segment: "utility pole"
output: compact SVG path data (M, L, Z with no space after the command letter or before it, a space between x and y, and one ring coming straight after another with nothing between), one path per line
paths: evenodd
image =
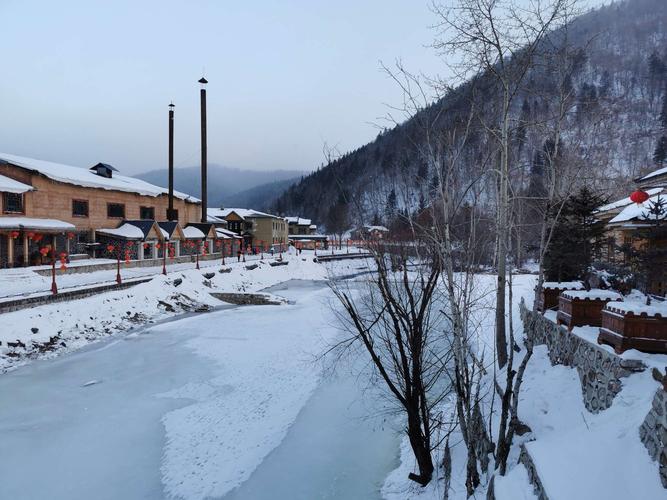
M209 82L203 77L198 81L201 85L200 92L201 120L201 212L201 223L207 223L207 143L206 120L206 84Z
M168 123L169 136L168 165L168 186L169 190L168 197L168 201L167 220L171 221L178 220L178 216L174 208L174 105L173 102L169 104Z

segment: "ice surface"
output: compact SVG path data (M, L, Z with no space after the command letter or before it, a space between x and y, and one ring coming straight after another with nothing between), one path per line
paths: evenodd
M194 499L221 497L248 478L247 491L258 491L280 479L274 499L313 498L309 493L293 497L289 492L301 489L304 478L297 474L299 466L309 464L318 482L311 483L311 493L325 487L335 493L337 488L353 485L365 488L360 496L347 489L345 498L372 498L365 495L378 486L392 465L396 443L377 421L359 422L354 419L362 412L355 404L361 397L360 388L346 378L327 382L318 390L323 366L314 359L337 333L328 309L329 291L322 282L316 289L312 285L274 292L297 300L294 305L232 308L169 322L53 359L25 366L0 378L0 432L2 436L0 499L155 499L168 497ZM292 460L293 474L280 475L280 465ZM334 415L339 401L348 401L351 407ZM358 463L350 459L351 446L358 446ZM290 427L296 419L298 427L289 435ZM339 440L341 430L351 433ZM375 482L367 480L369 469ZM260 464L271 453L265 467ZM362 442L360 434L368 434Z

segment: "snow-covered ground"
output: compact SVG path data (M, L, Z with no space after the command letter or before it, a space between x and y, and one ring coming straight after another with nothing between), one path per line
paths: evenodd
M171 270L167 276L158 274L150 281L125 290L109 292L78 300L53 304L2 314L3 326L0 330L0 371L17 366L37 357L49 357L62 352L80 348L90 342L120 331L126 331L146 323L160 320L205 306L211 308L224 304L211 296L209 292L253 292L292 279L326 280L330 271L342 274L350 274L365 266L365 260L351 260L320 264L313 262L313 255L305 253L301 256L285 255L290 265L271 267L266 260L252 262L260 264L257 269L247 270L244 265L233 264L225 267L232 270L228 273L219 273L220 262L212 263L199 271L193 268L192 264L180 271ZM73 279L95 279L86 274L72 274ZM213 273L214 277L208 280L203 276L208 273ZM10 347L18 341L26 346ZM44 345L53 339L52 347ZM95 275L109 271L99 271L91 274Z
M267 498L311 499L316 491L319 498L374 498L385 475L394 465L398 442L394 432L381 418L361 421L362 415L382 413L376 408L340 409L339 403L354 406L367 399L363 382L349 376L325 386L320 396L309 399L322 380L324 366L317 358L338 333L329 305L331 293L323 282L295 282L274 292L291 300L291 305L234 307L167 322L91 345L72 354L30 364L0 377L0 433L3 437L3 452L0 456L0 498L25 499L220 498L246 480L250 492L272 482L284 453L294 456L294 466L310 472L307 478L295 474L280 477L282 490L292 487L294 495ZM253 480L253 473L273 450L272 457ZM309 477L317 477L308 490L298 493ZM299 435L299 428L312 433L332 425L320 434ZM358 446L358 455L350 459L348 446ZM257 498L240 494L229 498ZM286 436L297 419L292 436ZM359 490L344 489L357 484ZM316 460L320 453L329 459Z

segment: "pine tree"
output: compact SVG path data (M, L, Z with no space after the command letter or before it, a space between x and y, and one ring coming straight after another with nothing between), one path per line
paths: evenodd
M665 89L663 93L663 98L661 111L660 118L660 122L663 128L667 128L667 85L666 83L665 88Z
M392 189L388 196L387 201L385 212L386 214L387 220L391 222L395 218L397 209L397 198L396 193L394 189Z
M594 193L587 187L583 187L579 192L571 196L565 201L556 224L551 241L544 258L545 278L550 281L563 281L580 280L585 278L592 263L595 254L601 244L604 233L604 225L595 218L595 210L606 202L602 196ZM557 212L555 208L552 216L556 216Z
M662 136L658 141L656 148L653 155L653 160L657 165L662 166L667 158L667 136Z
M634 262L639 279L638 284L646 295L646 302L648 306L651 302L650 293L664 292L651 285L655 283L662 284L665 273L664 269L667 258L667 248L664 243L667 238L667 226L664 221L667 216L667 200L659 195L657 199L649 201L648 207L641 217L647 223L646 227L640 229L636 232L636 236L642 243L634 252L636 257Z

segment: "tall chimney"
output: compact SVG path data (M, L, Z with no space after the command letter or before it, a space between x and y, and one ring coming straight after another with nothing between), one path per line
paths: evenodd
M203 77L198 81L201 85L200 94L201 118L201 211L201 223L207 223L207 144L206 121L206 84L209 82Z
M169 106L168 128L169 132L168 169L168 187L169 191L168 196L168 202L167 219L171 221L178 220L178 216L174 209L174 129L174 105L172 101Z

